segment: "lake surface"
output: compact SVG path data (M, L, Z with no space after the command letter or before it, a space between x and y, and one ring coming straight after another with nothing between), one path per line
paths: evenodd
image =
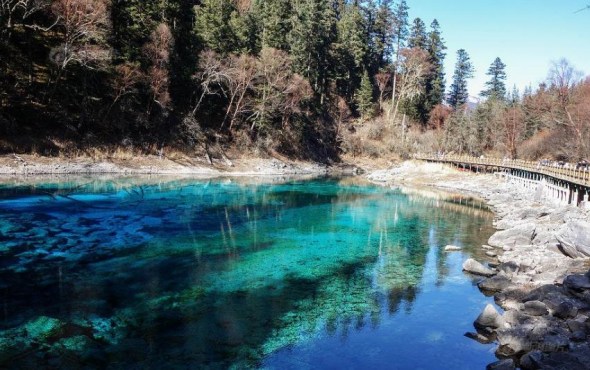
M131 179L89 180L0 187L0 368L61 368L165 369L172 368L358 369L379 368L408 369L479 369L494 360L493 349L463 336L489 299L480 294L472 278L460 272L462 261L476 253L491 234L492 213L475 206L364 184L352 179L295 180L265 183L248 180L135 180ZM445 253L442 248L449 243L465 247L461 252Z

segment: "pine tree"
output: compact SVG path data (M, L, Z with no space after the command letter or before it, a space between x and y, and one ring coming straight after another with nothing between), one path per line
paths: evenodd
M293 4L293 14L291 18L292 26L289 34L290 52L292 58L294 71L308 79L314 91L319 98L320 103L323 103L328 88L328 79L332 65L330 58L331 45L335 37L335 17L331 1L327 0L295 0Z
M372 29L373 47L376 65L376 71L386 66L391 60L393 49L395 18L392 8L392 0L382 0L377 8Z
M408 40L408 48L415 48L427 51L428 41L424 22L420 18L416 18L413 22ZM419 121L424 124L428 121L428 116L429 110L427 107L427 94L422 94L409 102L406 102L405 110L412 118ZM424 82L428 82L427 78Z
M337 23L337 37L334 47L335 56L333 61L335 69L334 77L335 77L339 94L345 97L349 103L354 103L354 97L360 85L363 72L366 70L369 64L370 54L367 27L367 21L364 17L358 5L345 5L340 11L340 18Z
M355 96L358 109L364 119L371 118L374 113L373 88L372 84L367 71L365 70L362 76L360 87L359 87Z
M408 47L413 48L419 48L425 50L427 49L428 39L427 40L426 28L424 23L419 17L413 20L413 24L410 31L410 35L408 41Z
M263 47L269 47L287 51L289 50L289 43L288 36L292 27L292 23L290 19L293 11L290 0L258 0L255 7L257 12L260 16L261 38Z
M467 86L467 80L473 76L474 70L467 52L463 49L457 51L457 61L455 67L453 78L453 82L450 87L450 91L448 99L448 103L455 109L461 106L467 102L469 96Z
M490 66L488 70L487 75L491 77L489 81L485 84L487 88L479 94L483 97L493 98L502 100L506 98L507 90L505 84L506 77L505 69L506 65L505 65L498 56Z
M394 13L395 25L394 29L396 44L396 48L395 52L396 56L396 61L400 60L399 59L399 54L401 50L405 45L409 33L408 28L408 12L409 8L405 0L401 0L399 4L396 7Z
M396 93L397 75L400 62L400 53L405 44L408 37L408 12L409 8L405 0L401 0L395 9L394 13L395 21L395 26L394 28L395 32L396 44L395 57L392 76L393 85L392 92L392 96L390 108L388 111L388 118L393 111L396 104Z
M196 7L195 31L204 45L210 49L219 53L225 54L233 52L238 49L238 38L235 33L231 21L237 11L232 0L202 0L200 5Z
M444 96L445 86L444 60L446 56L446 47L442 38L438 21L435 19L431 24L431 30L428 35L428 43L427 50L430 56L430 61L432 65L432 72L426 82L426 97L427 99L426 108L429 113L437 104L442 104Z

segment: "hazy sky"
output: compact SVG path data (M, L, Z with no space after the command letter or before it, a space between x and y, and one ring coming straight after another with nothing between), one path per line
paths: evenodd
M578 69L586 75L590 74L590 9L575 13L590 4L589 0L408 0L410 20L419 17L429 26L434 17L440 22L442 34L448 48L445 69L448 88L451 82L457 50L463 48L468 52L475 67L475 77L469 82L469 91L471 96L478 96L488 78L486 73L490 65L497 56L507 65L507 86L510 91L515 83L521 92L525 86L532 84L533 88L546 78L551 61L565 57Z

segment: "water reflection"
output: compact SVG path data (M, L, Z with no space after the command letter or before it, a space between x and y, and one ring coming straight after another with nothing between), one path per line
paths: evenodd
M385 330L403 314L404 322L396 322L403 335L409 335L423 324L416 315L430 306L420 301L438 287L451 297L482 299L468 281L456 272L463 254L445 254L441 248L450 243L466 246L466 254L489 235L492 215L485 210L431 198L404 195L400 191L337 180L296 180L268 183L184 179L165 181L153 179L138 184L130 180L74 182L3 188L0 203L0 286L3 311L0 322L0 365L12 364L16 368L56 366L61 368L94 367L215 367L292 366L287 351L307 345L328 346L333 337L352 344L369 330ZM447 322L428 338L440 342L444 336L437 333L451 329ZM463 316L472 309L455 304L453 309ZM398 342L399 350L407 354L418 350ZM480 348L462 355L467 364ZM305 349L310 359L321 353ZM342 364L336 359L328 367Z

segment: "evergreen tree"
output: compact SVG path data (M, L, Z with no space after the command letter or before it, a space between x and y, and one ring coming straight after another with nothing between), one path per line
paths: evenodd
M382 0L377 8L373 25L372 30L373 46L376 68L378 70L386 66L391 61L391 57L393 53L393 49L395 18L392 8L392 0Z
M419 96L405 104L405 111L414 119L424 124L428 121L428 116L429 110L427 107L427 94L420 94ZM424 22L420 18L416 18L413 22L408 40L408 48L416 48L427 51L428 41ZM427 78L424 83L428 82Z
M520 104L521 100L520 93L519 89L514 84L512 91L507 97L510 104L514 106Z
M505 69L506 65L502 61L498 56L490 66L486 75L490 76L490 80L485 84L487 88L480 93L481 97L485 97L499 99L501 100L506 98L506 94L507 92L505 84L506 77Z
M308 79L314 91L319 98L320 104L324 101L327 91L329 74L331 69L330 50L335 37L335 17L331 1L327 0L295 0L293 4L292 28L289 34L290 52L292 58L294 71Z
M289 50L289 43L288 36L292 27L292 23L290 19L293 10L291 5L292 1L288 0L258 0L255 7L258 14L260 14L261 39L263 47L269 47L287 51Z
M112 38L111 42L116 52L115 54L120 61L138 61L142 60L142 47L148 40L151 33L160 22L164 21L163 16L166 16L167 4L160 1L130 0L125 1L113 1L111 7Z
M408 41L408 47L413 48L419 48L425 50L427 49L428 41L425 24L419 17L413 20L413 24L410 31L410 35Z
M372 84L367 71L365 70L362 76L361 83L359 88L355 96L358 109L364 119L371 118L374 113L373 88Z
M445 86L444 60L446 56L446 47L442 38L438 21L435 19L431 24L431 30L428 34L428 41L427 50L430 56L430 61L432 65L432 72L426 82L426 97L427 101L426 105L426 109L429 113L437 104L442 104L444 96Z
M457 61L455 67L453 78L453 82L450 87L450 91L448 99L448 103L455 109L461 106L467 102L469 95L467 87L467 80L473 76L474 70L467 52L463 48L457 51Z
M174 40L170 63L170 91L172 100L176 108L180 111L186 111L190 105L194 87L195 89L193 77L196 71L197 63L197 57L200 46L193 31L194 14L194 1L178 0L174 0L174 6L171 10L171 23L177 25L173 29Z
M238 38L235 33L231 21L237 11L233 1L229 0L202 0L200 5L196 7L196 12L195 31L204 45L210 49L219 53L226 54L236 51L238 48Z
M337 23L337 38L334 46L335 56L333 63L335 64L335 76L338 90L340 94L347 98L349 103L354 103L353 99L360 84L363 71L367 69L368 61L370 52L368 46L367 22L362 13L358 5L351 4L346 6L341 10L340 18Z
M401 0L399 4L396 7L394 13L395 26L394 29L396 44L396 48L395 52L396 56L396 62L400 61L399 60L399 56L400 50L404 47L409 34L408 27L408 12L409 8L405 0Z

